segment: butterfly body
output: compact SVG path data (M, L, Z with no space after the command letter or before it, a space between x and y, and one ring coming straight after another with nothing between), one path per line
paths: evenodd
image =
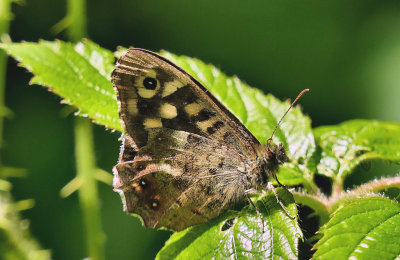
M196 80L180 68L154 53L141 49L129 49L119 60L112 75L112 81L117 92L120 111L120 117L125 129L119 162L114 168L114 189L119 192L124 203L124 208L127 212L140 215L146 227L158 228L163 227L177 231L193 225L203 223L221 214L235 203L244 198L248 190L265 188L269 178L274 177L279 165L288 160L282 145L276 146L272 144L262 145L256 139L232 113L227 109Z

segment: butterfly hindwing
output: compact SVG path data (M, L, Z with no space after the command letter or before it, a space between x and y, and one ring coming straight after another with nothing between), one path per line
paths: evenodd
M242 156L227 146L221 144L217 141L187 132L168 129L151 129L149 133L148 144L140 149L135 160L122 162L116 165L115 170L114 188L120 192L123 197L125 210L130 213L138 214L142 217L144 224L148 227L165 227L175 230L180 230L191 225L202 223L217 216L224 211L233 203L237 201L245 192L242 178L247 170Z

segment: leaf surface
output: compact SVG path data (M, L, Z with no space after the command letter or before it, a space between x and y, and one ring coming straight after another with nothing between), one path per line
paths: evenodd
M317 145L321 148L321 158L317 168L319 173L328 176L338 175L339 178L343 178L349 174L356 166L365 161L375 159L388 160L394 162L400 162L400 124L391 122L380 122L372 120L352 120L333 126L324 126L314 129L314 134L316 138Z
M400 206L398 202L382 197L369 197L361 199L355 200L334 212L333 216L327 224L323 226L319 232L323 234L322 239L314 246L317 250L313 257L313 259L391 259L398 259L400 255L400 245L399 241L400 235Z

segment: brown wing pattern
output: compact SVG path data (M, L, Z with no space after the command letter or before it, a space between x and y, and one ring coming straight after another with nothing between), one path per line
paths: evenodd
M154 53L140 49L130 49L120 58L112 75L112 81L117 92L120 109L120 117L126 129L119 162L114 169L114 188L121 193L126 211L140 215L146 227L164 227L175 230L180 230L192 225L202 223L219 215L232 203L241 198L248 187L245 176L248 171L256 168L258 141L237 119L198 82L180 68Z
M120 107L120 116L126 128L127 133L131 136L139 148L147 143L148 129L162 127L194 133L222 141L231 145L241 152L247 151L250 156L255 154L253 144L259 143L256 139L240 122L234 115L230 112L198 82L191 76L175 65L154 53L140 49L130 49L120 58L112 75L112 80L118 92Z
M246 188L245 174L251 166L241 155L231 148L213 140L195 134L168 129L151 129L149 133L149 143L140 149L134 161L122 162L116 165L115 170L114 188L121 193L124 203L124 208L128 212L140 215L146 227L164 227L175 230L181 230L189 226L201 223L217 216L227 209L231 204L238 201L244 193Z

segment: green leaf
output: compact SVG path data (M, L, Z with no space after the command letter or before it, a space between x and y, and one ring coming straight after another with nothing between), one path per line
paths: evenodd
M103 76L110 80L110 76L114 68L115 64L115 58L113 53L106 49L102 48L98 45L86 39L80 42L75 45L75 50L87 59L93 67L95 67L99 72Z
M398 202L382 197L369 197L364 199L355 200L351 203L337 210L331 219L319 232L323 234L322 238L315 246L316 252L312 259L398 259L400 255L400 245L399 241L400 235L400 206Z
M97 123L112 129L122 131L122 127L118 118L117 106L115 93L110 82L110 76L113 66L114 60L113 53L87 40L86 40L75 45L60 41L53 42L41 41L38 43L27 42L21 43L4 43L0 45L4 49L12 56L16 59L20 61L20 65L26 68L34 74L31 83L45 86L58 95L63 98L63 102L74 106L78 108L81 116L87 116L93 119Z
M303 184L305 188L310 188L306 185L309 184L305 177L308 175L304 172L304 167L300 168L303 165L300 165L296 162L288 162L281 166L280 167L278 176L279 182L280 182L285 185L289 186L293 186ZM276 185L275 180L270 180L274 183L275 183Z
M351 120L335 126L325 126L314 129L314 134L316 138L317 145L322 148L321 159L317 167L319 173L328 176L338 175L338 177L343 178L347 175L358 165L363 161L375 159L389 160L393 162L400 162L400 124L389 122L380 122L372 120Z
M157 256L157 259L225 259L229 258L236 259L294 259L298 257L298 239L303 237L301 231L296 220L290 218L276 201L275 196L270 192L258 199L256 204L260 211L264 224L264 232L262 232L262 226L259 218L251 205L246 206L240 211L229 211L216 219L212 220L205 224L196 226L173 234L164 247ZM296 216L297 210L292 195L287 191L283 189L278 189L278 193L279 197L286 206L291 214Z

